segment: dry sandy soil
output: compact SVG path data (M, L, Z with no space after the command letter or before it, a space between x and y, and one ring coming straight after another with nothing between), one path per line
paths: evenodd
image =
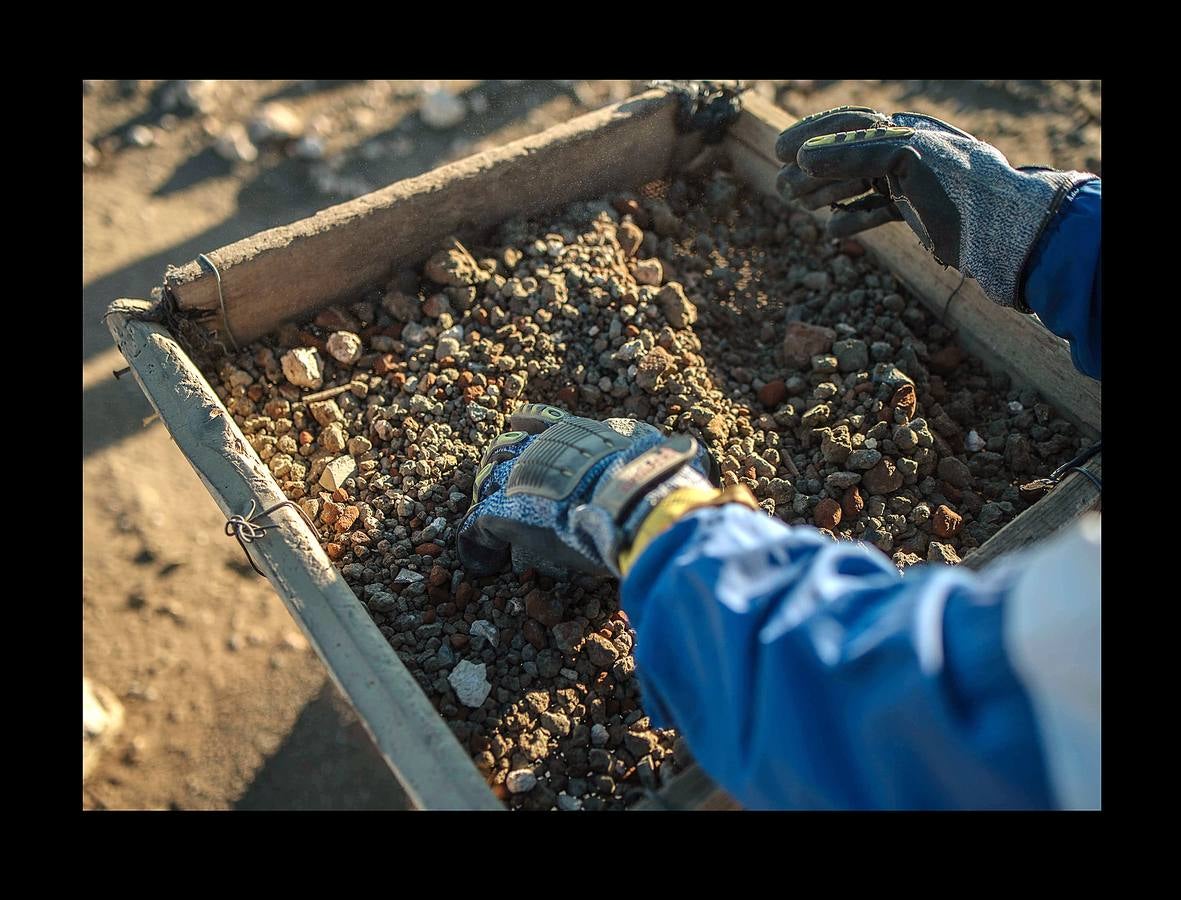
M280 809L404 809L405 796L268 583L252 571L235 542L223 535L223 517L159 421L143 423L152 411L132 380L111 377L124 364L99 319L108 302L119 297L148 297L165 267L449 161L532 133L641 89L633 82L445 82L470 108L460 125L440 129L427 126L420 113L420 84L409 82L219 82L205 111L166 110L171 84L143 82L89 82L83 85L83 137L95 151L83 176L83 672L118 695L127 712L124 727L83 786L83 808ZM995 144L1017 165L1037 163L1101 172L1101 96L1098 82L793 82L755 82L754 88L798 116L846 103L931 112ZM252 162L228 162L213 149L216 138L230 125L249 122L262 102L278 98L321 134L325 156L316 162L265 150Z

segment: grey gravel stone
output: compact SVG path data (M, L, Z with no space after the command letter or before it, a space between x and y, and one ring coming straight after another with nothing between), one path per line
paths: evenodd
M448 681L455 692L457 699L466 706L473 708L479 708L487 698L492 688L486 677L486 667L484 663L475 664L465 659L458 663L448 677Z
M533 790L537 786L538 781L534 772L530 769L518 769L508 773L505 780L505 785L508 791L513 794L522 794Z

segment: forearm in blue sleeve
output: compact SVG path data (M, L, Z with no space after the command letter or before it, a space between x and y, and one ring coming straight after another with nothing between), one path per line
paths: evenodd
M702 767L747 808L1045 808L1051 799L1031 706L1006 657L1001 623L1004 587L961 569L920 565L903 577L877 549L830 539L809 527L792 527L746 507L730 504L697 510L681 519L645 549L621 584L622 605L636 630L637 674L654 726L679 728Z
M1094 180L1080 186L1072 198L1067 199L1046 230L1034 251L1024 286L1024 298L1048 329L1069 342L1073 361L1078 370L1093 378L1101 379L1101 180Z

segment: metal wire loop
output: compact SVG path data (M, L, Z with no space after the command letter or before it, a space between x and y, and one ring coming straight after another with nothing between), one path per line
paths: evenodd
M225 535L235 537L255 572L264 577L265 573L258 568L250 554L247 545L264 536L267 531L279 527L278 523L262 525L256 524L256 520L266 516L285 506L293 507L304 520L318 540L320 539L319 531L303 509L293 501L289 499L276 504L267 509L255 514L256 502L251 498L250 510L245 516L236 514L228 518L225 527Z
M201 266L214 275L216 281L222 321L226 333L235 351L241 349L231 329L226 308L221 276L219 270L209 257L204 254L198 254L197 258Z

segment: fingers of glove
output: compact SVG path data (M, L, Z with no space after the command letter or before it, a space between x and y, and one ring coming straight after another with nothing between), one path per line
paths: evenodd
M890 117L893 123L898 126L911 127L917 130L927 130L948 132L972 140L977 140L973 135L956 127L945 121L932 116L910 112L899 112Z
M479 576L500 571L509 560L510 550L509 542L498 537L480 520L481 512L477 507L472 507L457 533L457 549L461 565L472 575Z
M853 179L840 181L826 182L809 193L799 196L795 201L805 208L811 210L819 209L844 200L859 196L872 189L871 183L865 179Z
M556 407L541 403L529 403L514 412L510 418L510 428L516 431L522 431L532 434L537 434L554 424L570 416L566 411Z
M800 168L814 177L830 179L874 179L887 175L908 162L910 155L917 159L917 153L909 144L915 130L908 128L884 127L875 129L831 134L811 139L801 146L797 157Z
M529 444L530 434L524 431L509 431L500 433L486 449L481 460L481 467L489 463L494 465L503 461L519 456Z
M831 238L844 238L888 222L902 220L901 214L895 205L887 197L875 194L861 199L834 212L828 222L826 228L826 235Z
M798 152L803 143L812 138L823 135L888 125L889 121L885 115L870 108L857 106L843 106L807 116L783 131L778 137L775 150L778 160L790 164L796 162Z

